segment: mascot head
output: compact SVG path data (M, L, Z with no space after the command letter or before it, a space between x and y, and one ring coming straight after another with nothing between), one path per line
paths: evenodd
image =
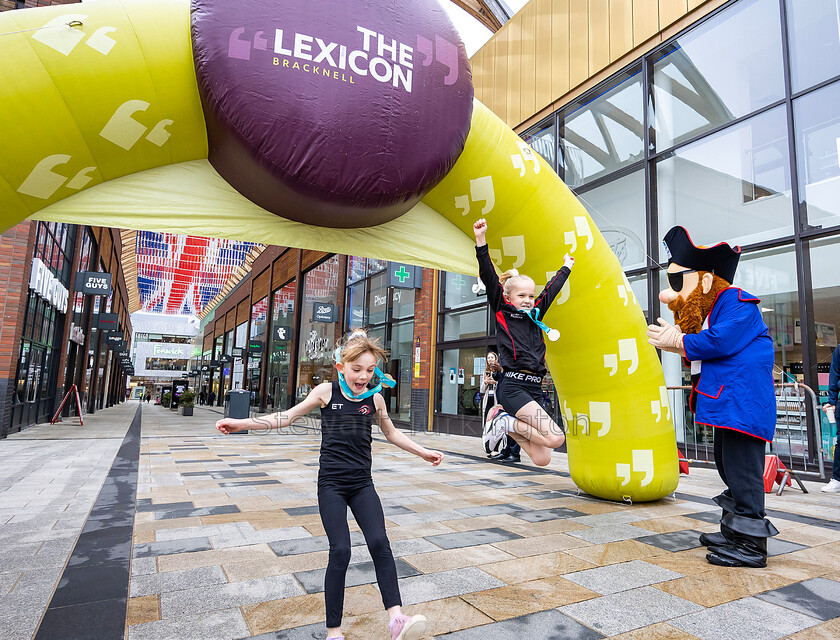
M736 271L741 251L740 247L731 247L726 243L720 243L711 247L698 246L694 244L685 228L678 226L672 228L666 235L663 242L669 259L666 275L668 279L669 287L659 293L659 299L673 312L676 323L684 333L696 333L700 331L717 295L730 286Z

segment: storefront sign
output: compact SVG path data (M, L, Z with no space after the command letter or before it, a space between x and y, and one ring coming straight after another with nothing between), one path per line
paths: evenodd
M315 302L313 308L313 321L318 322L336 322L338 319L338 306L330 303Z
M120 331L112 331L107 334L106 338L106 342L111 345L119 344L123 340L124 332Z
M117 314L113 313L100 313L98 316L98 321L97 325L100 330L107 331L116 331L119 327L119 318Z
M84 344L85 335L81 328L73 323L71 323L70 333L69 338L72 342L79 344Z
M38 258L33 258L29 288L62 313L66 313L68 302L69 292L44 263Z
M240 347L236 347L232 348L232 357L238 358L242 358L244 355L244 349Z
M262 341L252 340L248 344L248 350L249 354L254 355L258 355L262 353L264 349L264 344Z
M99 295L108 296L111 292L112 275L110 273L96 272L77 272L75 279L75 290L86 295L98 296Z
M207 373L209 372L211 367L209 363L206 363L201 365L200 370L201 373Z
M319 336L316 331L311 331L309 339L305 342L304 350L305 356L310 360L315 360L327 357L327 352L330 348L331 343L328 338Z
M393 262L388 262L388 286L403 289L422 288L422 267Z
M225 364L229 363L233 360L232 359L231 355L225 354L224 354L220 356L219 361L220 363Z
M288 341L292 340L293 334L293 327L289 326L274 326L273 339L276 341Z

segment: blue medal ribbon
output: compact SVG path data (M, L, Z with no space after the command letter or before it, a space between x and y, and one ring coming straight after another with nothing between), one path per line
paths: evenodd
M343 373L338 372L339 383L343 393L353 399L359 400L367 398L381 391L383 387L393 388L397 382L385 374L376 366L374 372L379 378L379 383L374 387L358 395L354 394L347 383ZM335 362L340 363L340 349L336 349L334 353Z
M549 338L550 340L555 341L559 336L559 332L553 329L550 329L546 324L539 320L540 310L539 308L533 308L527 311L524 311L525 315L531 319Z

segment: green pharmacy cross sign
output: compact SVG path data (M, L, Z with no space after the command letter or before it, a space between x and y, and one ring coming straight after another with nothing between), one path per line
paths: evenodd
M422 268L413 265L409 265L401 263L388 262L388 286L403 289L422 288Z

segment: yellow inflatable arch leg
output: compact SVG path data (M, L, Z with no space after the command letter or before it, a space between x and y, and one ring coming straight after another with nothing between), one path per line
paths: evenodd
M666 496L678 486L678 468L674 428L663 375L655 350L646 343L644 317L618 262L584 208L546 163L477 100L465 149L451 172L407 215L378 227L362 229L325 229L284 220L252 204L227 185L207 162L207 140L191 54L188 0L104 0L100 2L0 13L0 54L6 62L0 96L7 113L21 115L0 122L0 232L31 215L44 220L207 235L398 260L464 273L478 272L472 249L472 223L479 217L489 218L491 255L500 269L516 267L540 284L561 265L563 253L570 252L578 259L573 273L545 320L560 331L560 340L548 344L547 362L556 384L566 424L570 468L574 482L590 494L614 500L650 501Z

